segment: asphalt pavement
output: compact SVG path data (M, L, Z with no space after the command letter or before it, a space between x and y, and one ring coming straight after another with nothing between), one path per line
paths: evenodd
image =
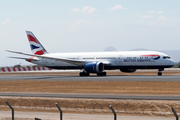
M180 81L180 75L164 75L160 76L142 75L137 75L121 76L123 75L119 76L115 75L116 76L110 75L112 76L91 76L81 77L77 75L1 75L0 77L0 81L15 81L32 80L50 81Z
M139 75L119 76L96 76L82 77L74 75L54 75L56 76L50 75L4 75L0 76L0 81L18 81L31 80L50 81L163 81L180 81L180 76L178 75L171 75L155 76ZM26 97L45 97L64 98L76 98L102 99L127 99L146 100L180 100L180 96L158 96L154 95L150 96L142 95L117 95L99 94L55 94L31 93L0 93L0 96L7 96Z
M13 97L42 97L59 98L73 98L90 99L120 99L137 100L180 100L180 96L171 96L155 95L121 95L105 94L61 94L45 93L0 93L0 96Z

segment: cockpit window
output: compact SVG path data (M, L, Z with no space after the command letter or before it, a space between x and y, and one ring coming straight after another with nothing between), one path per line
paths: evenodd
M170 59L170 57L168 56L163 56L163 59Z
M168 57L164 56L163 55L163 59L166 59Z

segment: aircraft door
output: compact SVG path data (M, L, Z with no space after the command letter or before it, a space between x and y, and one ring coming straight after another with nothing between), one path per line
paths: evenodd
M79 60L82 60L82 57L81 56L77 56L78 61Z

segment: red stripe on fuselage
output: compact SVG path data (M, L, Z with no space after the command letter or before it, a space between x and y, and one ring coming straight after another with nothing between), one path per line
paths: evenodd
M161 57L158 55L142 55L140 56L147 57L152 57L156 56Z

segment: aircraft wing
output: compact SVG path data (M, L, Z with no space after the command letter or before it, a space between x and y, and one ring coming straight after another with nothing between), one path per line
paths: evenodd
M5 51L9 52L19 54L30 56L31 56L43 59L48 59L58 61L65 62L80 66L84 66L87 62L91 62L92 61L80 60L75 60L63 58L50 57L42 55L37 55L29 54L21 52L12 51L8 50ZM108 62L101 62L105 65L110 65L110 62L106 61ZM16 57L11 57L14 58L18 58ZM22 59L24 58L20 58L18 59Z

